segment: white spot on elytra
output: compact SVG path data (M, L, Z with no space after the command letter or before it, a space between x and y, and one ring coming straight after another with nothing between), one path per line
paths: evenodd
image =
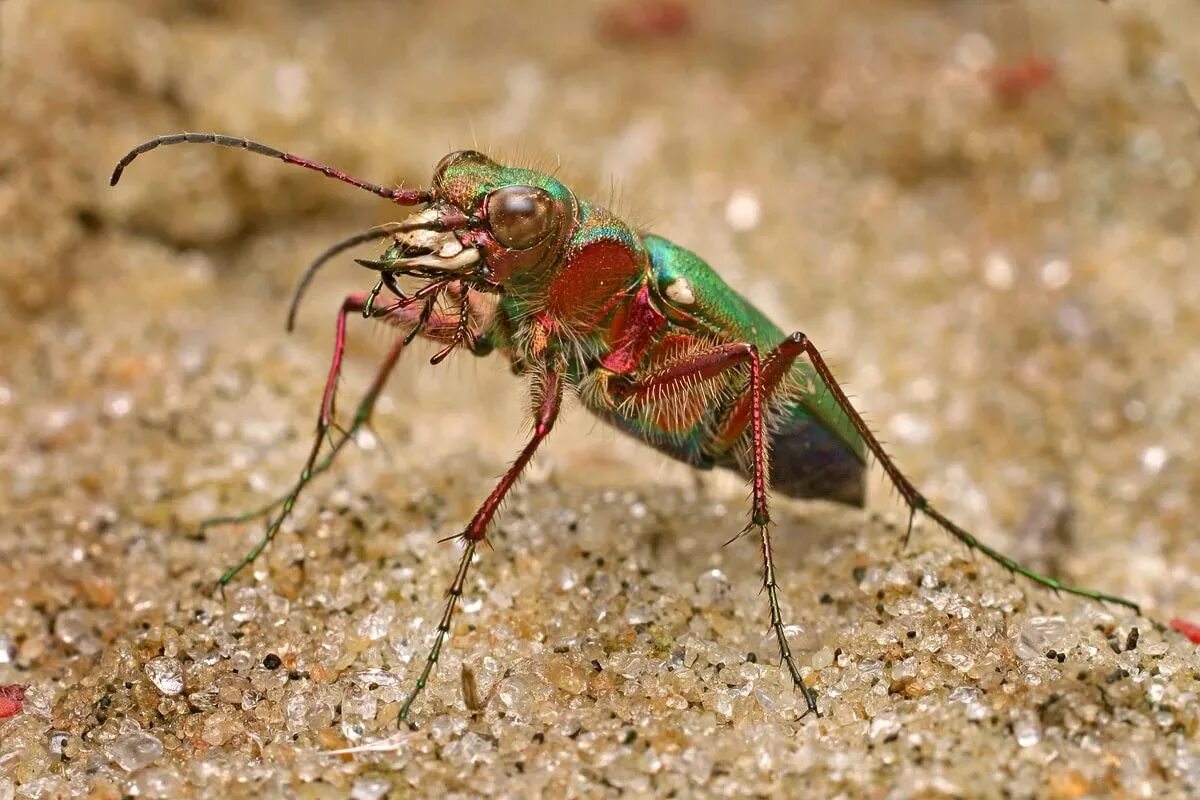
M682 305L692 305L695 301L695 296L689 282L685 278L679 277L671 281L665 288L665 293L668 299L675 303Z

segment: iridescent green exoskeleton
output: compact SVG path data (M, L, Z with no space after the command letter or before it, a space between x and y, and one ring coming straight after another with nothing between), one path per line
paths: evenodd
M459 536L464 549L429 656L400 714L404 719L437 662L474 555L504 497L555 425L565 392L575 393L591 412L634 437L696 468L724 467L742 473L753 487L748 531L759 535L771 624L785 664L811 711L818 706L791 654L778 598L768 506L768 486L788 495L863 505L866 458L876 459L913 514L924 513L960 541L1009 569L1053 589L1138 608L1128 600L1041 576L982 543L930 505L892 461L855 410L811 341L802 333L787 334L729 286L697 255L660 237L635 230L607 210L580 197L550 175L502 165L475 151L452 152L435 167L431 189L389 189L249 140L209 134L180 134L151 140L125 155L112 175L113 185L135 157L164 144L209 143L241 148L321 172L402 205L424 207L401 222L375 227L332 246L312 263L302 279L287 319L290 329L300 297L316 269L338 253L371 240L390 240L379 259L357 262L379 274L373 289L347 296L337 317L335 346L312 449L298 481L286 495L249 513L207 521L213 524L270 515L262 541L220 580L222 587L269 544L306 484L329 466L370 417L376 401L404 348L418 335L442 345L430 361L436 364L458 349L481 355L499 351L532 385L534 429L530 440ZM354 312L392 324L404 333L390 349L348 427L333 436L335 388L342 361L347 317ZM416 288L404 289L399 279L416 280ZM331 450L320 456L328 436Z

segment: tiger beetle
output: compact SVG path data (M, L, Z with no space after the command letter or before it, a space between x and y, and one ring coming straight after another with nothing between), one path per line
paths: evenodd
M437 663L476 552L502 502L556 423L565 393L574 393L594 415L667 455L699 469L725 468L743 475L752 485L750 521L739 535L758 533L771 625L785 665L811 712L818 712L815 694L804 682L786 639L772 549L768 487L794 498L819 498L861 508L864 503L867 457L874 457L909 509L908 533L916 513L924 514L959 541L1011 571L1052 589L1139 610L1133 601L1043 576L983 543L931 505L896 465L850 402L813 342L803 332L785 333L731 287L699 256L657 235L640 232L546 173L503 165L474 150L453 151L436 165L430 189L387 188L256 142L224 135L183 133L151 139L121 158L110 179L114 186L134 158L163 145L202 143L238 148L317 171L406 207L423 206L404 221L377 226L334 244L309 265L295 292L286 323L290 332L301 297L316 271L336 255L368 241L389 240L379 259L356 261L379 276L371 290L347 295L337 315L333 354L320 406L316 436L298 480L285 495L244 514L205 520L204 526L268 518L263 539L219 579L222 587L260 555L277 533L308 482L325 471L369 420L378 398L404 349L419 335L441 346L429 361L436 365L457 349L482 357L498 349L531 384L533 436L457 538L464 547L430 651L399 716L403 721ZM335 391L342 365L347 318L355 313L394 325L401 333L387 353L347 429L335 425ZM400 278L416 279L418 289L404 291Z

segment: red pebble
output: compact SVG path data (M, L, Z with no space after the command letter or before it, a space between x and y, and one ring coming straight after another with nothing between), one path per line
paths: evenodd
M687 5L681 0L626 0L607 9L600 18L601 32L608 38L620 41L643 40L671 37L685 32L691 26L692 14Z
M1013 64L995 67L986 73L987 80L998 99L1006 104L1014 105L1021 103L1028 95L1052 81L1057 76L1057 67L1053 61L1039 56L1030 56Z
M11 717L23 711L23 704L27 687L19 684L0 685L0 719Z
M1200 644L1200 625L1195 624L1178 618L1171 618L1170 623L1171 627L1188 638L1191 642Z

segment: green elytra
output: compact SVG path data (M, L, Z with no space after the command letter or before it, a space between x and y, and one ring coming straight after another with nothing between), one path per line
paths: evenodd
M307 483L324 471L370 419L375 404L402 352L416 335L442 344L432 364L461 349L480 355L500 351L532 385L534 429L531 439L459 536L464 548L430 652L399 714L404 720L438 661L474 555L500 505L556 422L564 392L575 392L590 411L633 436L696 468L732 468L750 479L753 489L750 522L742 532L758 531L763 557L763 582L781 658L812 713L817 701L792 657L785 632L771 546L768 485L788 495L862 505L866 458L873 455L913 514L923 513L960 541L1012 571L1053 589L1138 609L1132 601L1042 576L981 542L928 503L881 446L847 398L811 340L799 332L788 335L728 285L699 256L663 238L634 230L606 209L583 200L549 174L499 164L474 150L451 153L435 167L432 190L387 189L317 163L242 138L186 133L157 138L138 146L117 163L112 184L138 155L166 144L207 143L240 148L314 170L406 206L426 206L403 222L373 228L330 247L306 271L289 312L289 329L299 300L313 273L330 258L367 240L393 239L379 260L358 262L381 275L373 290L349 295L338 313L335 346L312 449L293 489L265 506L243 514L206 520L204 526L270 516L263 539L220 579L222 587L267 547ZM344 350L347 316L355 311L405 330L389 351L347 429L335 426L334 395ZM418 279L420 287L409 294L397 283L398 278Z

